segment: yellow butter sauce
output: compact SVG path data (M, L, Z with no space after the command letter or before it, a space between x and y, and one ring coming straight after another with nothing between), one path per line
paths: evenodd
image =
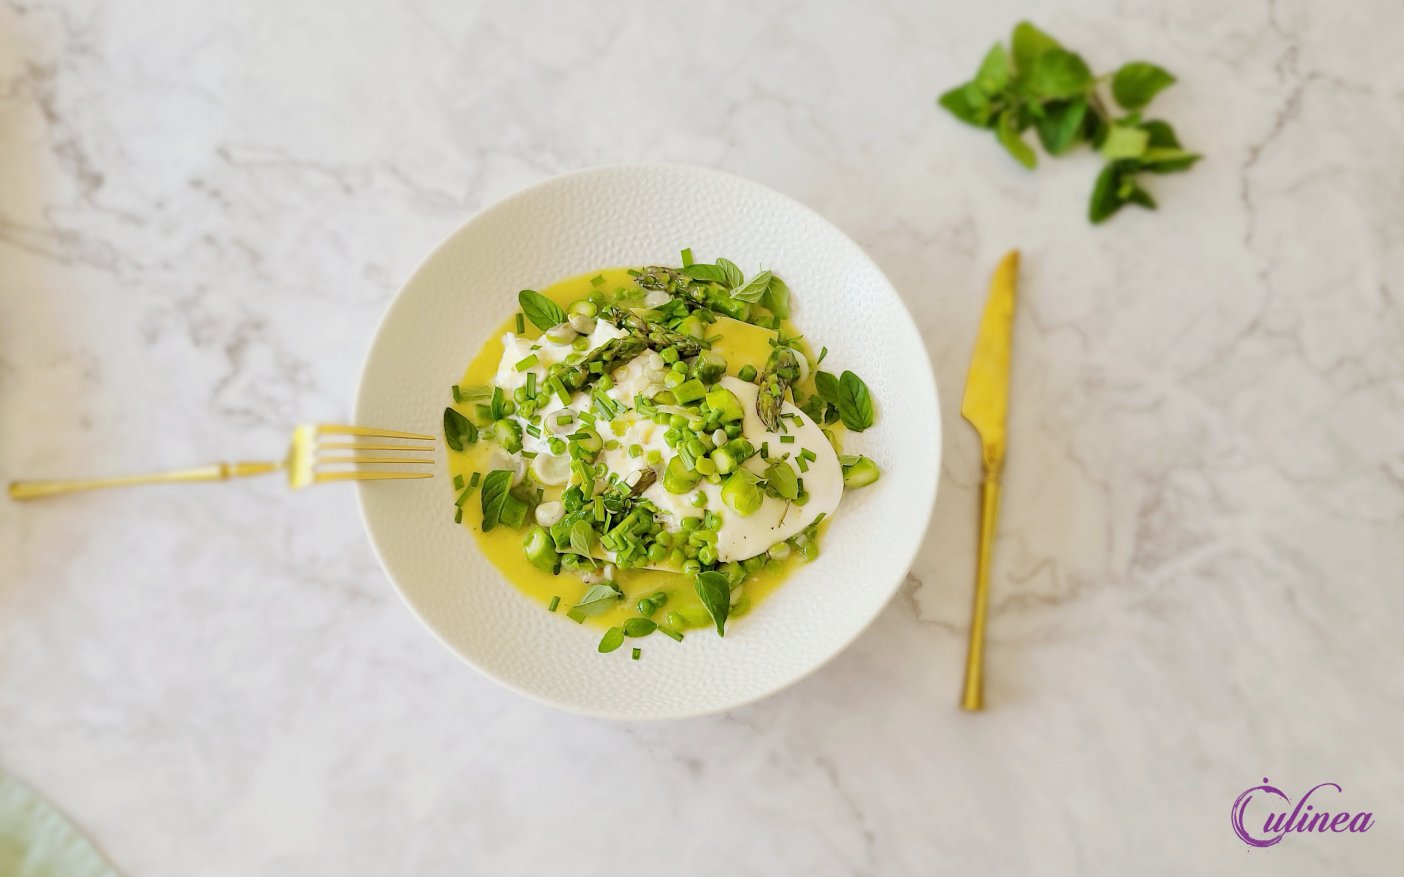
M463 504L463 525L474 534L479 547L510 583L532 599L548 606L553 597L561 598L557 613L563 615L580 600L587 587L571 570L556 576L536 568L525 556L522 543L526 531L499 526L482 533L482 509L477 490ZM616 607L586 621L604 627L615 626L638 614L635 605L640 598L662 590L669 596L665 607L652 617L661 623L671 610L705 620L706 612L692 588L690 576L659 570L621 568L615 580L626 596ZM712 333L722 335L711 347L726 359L728 374L734 375L747 363L761 371L770 352L774 332L723 317L711 326ZM566 308L598 288L610 299L616 290L638 291L627 267L588 272L556 283L539 291ZM491 385L503 353L502 335L517 328L515 313L499 324L465 370L460 387ZM744 584L744 603L754 607L777 588L800 561L794 553L784 563L770 562L765 568L749 575ZM461 453L450 452L450 472L468 482L475 471L485 475L494 444L482 440ZM540 333L528 320L526 335L536 338ZM471 401L455 406L471 417ZM604 282L597 286L591 281L603 276ZM792 327L785 326L786 336L794 334Z

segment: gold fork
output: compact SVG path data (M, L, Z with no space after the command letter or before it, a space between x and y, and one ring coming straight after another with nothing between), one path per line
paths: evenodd
M420 479L432 477L432 473L357 468L322 471L321 466L377 464L406 465L433 464L434 436L346 425L311 424L296 427L285 459L280 462L250 462L220 463L194 468L139 475L94 479L12 481L9 486L10 498L17 500L28 500L74 492L113 487L186 482L217 481L286 471L290 486L295 490L314 484L334 481ZM326 451L414 452L431 456L337 455ZM351 436L368 441L323 441L322 436ZM371 439L400 441L391 444Z

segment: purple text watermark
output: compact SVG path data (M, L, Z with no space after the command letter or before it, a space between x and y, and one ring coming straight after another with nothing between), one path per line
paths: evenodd
M1253 847L1270 847L1280 842L1288 833L1331 832L1363 833L1373 826L1373 813L1366 811L1359 811L1316 809L1317 802L1330 807L1329 800L1318 796L1312 804L1312 795L1323 789L1333 789L1338 796L1342 791L1341 785L1331 782L1321 783L1308 790L1294 805L1292 799L1281 790L1269 784L1269 780L1265 777L1262 785L1251 787L1238 796L1231 809L1231 823L1236 834L1245 843ZM1257 817L1249 817L1247 811L1255 796L1262 797L1274 811L1268 813L1260 831L1257 827Z

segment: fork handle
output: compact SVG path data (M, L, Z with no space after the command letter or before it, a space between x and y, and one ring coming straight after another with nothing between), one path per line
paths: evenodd
M69 493L106 488L171 483L215 481L273 473L282 468L282 464L270 462L238 462L234 463L218 463L206 466L146 474L94 479L39 480L10 482L9 494L12 500L29 500Z

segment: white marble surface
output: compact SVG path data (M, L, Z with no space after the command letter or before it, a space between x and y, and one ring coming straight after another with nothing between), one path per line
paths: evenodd
M274 482L95 495L23 507L0 502L0 763L58 801L130 875L565 874L1375 874L1395 870L1404 846L1404 639L1404 174L1397 154L1404 139L1404 7L1390 0L1076 3L607 3L245 2L3 0L0 4L0 477L126 470L277 452L293 422L345 416L360 356L390 295L422 255L474 209L539 178L594 163L670 160L718 167L764 182L817 208L867 247L907 297L921 324L948 404L946 478L927 543L901 596L844 656L787 693L726 716L626 727L559 714L495 688L435 644L390 591L364 542L349 490L289 495ZM1085 154L1028 173L931 106L1021 14L1032 17L1106 67L1144 55L1181 76L1156 105L1208 159L1190 174L1154 181L1164 209L1091 229L1080 218L1096 164ZM956 712L972 563L977 445L955 412L987 275L999 253L1017 243L1026 253L1010 455L991 622L989 713ZM1271 851L1248 850L1229 831L1232 798L1265 776L1294 791L1331 779L1378 822L1367 835L1292 836Z

